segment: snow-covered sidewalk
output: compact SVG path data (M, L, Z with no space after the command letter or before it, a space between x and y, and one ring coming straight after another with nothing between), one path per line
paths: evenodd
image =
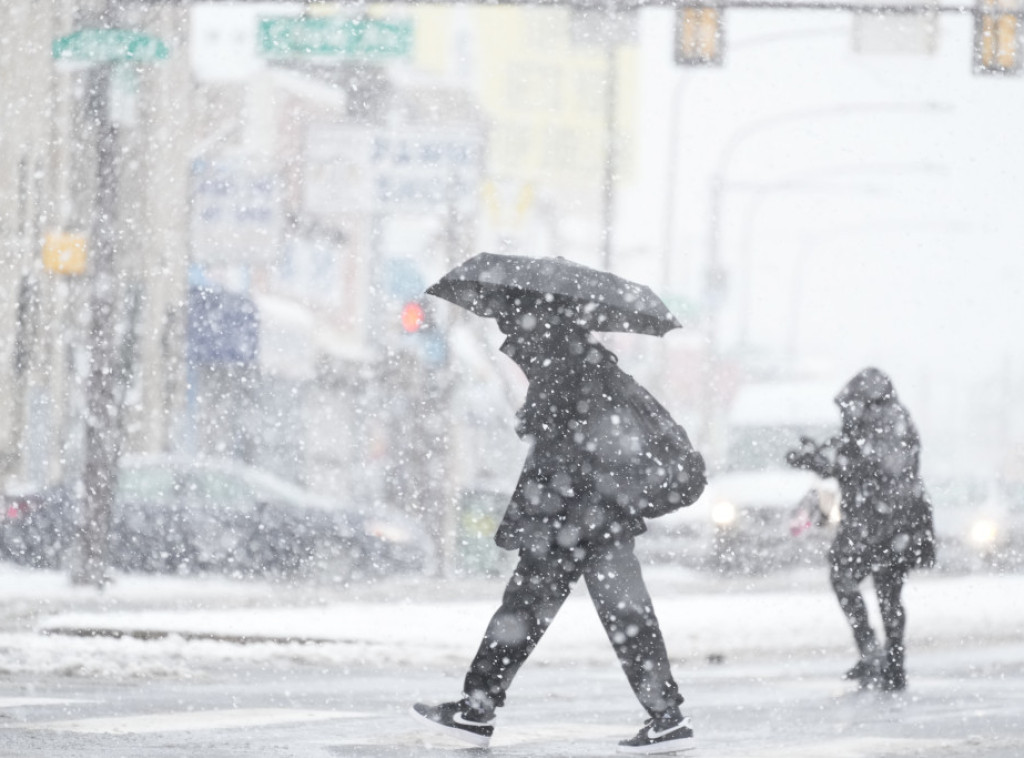
M190 674L213 662L235 659L382 666L462 666L474 650L500 595L501 581L392 580L343 592L324 588L165 577L125 576L103 592L71 587L64 575L4 568L0 570L0 670L9 672L72 673L119 676ZM715 659L799 657L852 650L851 639L821 569L759 579L728 579L658 566L648 572L654 603L673 657L683 661ZM1024 635L1024 575L950 576L913 574L904 592L908 611L908 642L912 648L968 646L974 641L1020 640ZM534 656L536 663L608 664L614 657L582 586L574 592Z

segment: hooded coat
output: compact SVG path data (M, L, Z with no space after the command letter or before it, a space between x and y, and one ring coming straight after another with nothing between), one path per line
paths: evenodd
M653 436L669 425L678 431L686 445L685 433L637 382L618 367L616 356L582 331L566 341L567 348L540 360L519 350L511 338L501 347L525 372L530 383L525 402L517 413L517 434L533 444L508 507L495 536L496 543L504 549L542 549L550 544L570 548L583 543L591 545L614 542L622 537L644 533L645 488L653 477L648 449ZM693 500L703 487L703 460L694 452Z
M836 538L835 548L885 562L904 562L911 566L931 566L934 562L934 532L931 506L919 472L920 438L908 411L899 401L890 378L877 368L866 368L852 378L834 398L843 416L843 431L802 462L804 466L823 476L837 478L842 494L842 516Z

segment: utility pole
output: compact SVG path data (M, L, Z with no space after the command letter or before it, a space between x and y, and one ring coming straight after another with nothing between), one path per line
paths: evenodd
M605 135L606 141L603 168L602 197L602 227L601 232L602 266L607 272L612 270L612 254L615 201L617 154L616 123L617 101L617 59L618 41L611 29L612 25L619 22L618 18L609 13L606 23L610 26L605 44L606 74L607 79L605 99Z
M79 514L78 550L70 578L73 584L101 587L106 583L108 537L121 443L121 402L116 389L124 379L114 359L117 310L117 280L115 267L116 227L118 219L118 133L111 116L111 84L114 62L106 60L92 64L88 72L86 115L94 130L96 155L95 172L95 195L90 242L92 253L92 283L90 300L89 363L86 391L86 418L83 513ZM98 18L100 29L114 29L114 4L109 2Z
M112 115L113 81L120 65L166 60L170 51L159 38L118 27L119 0L104 0L88 19L89 25L53 41L53 58L86 65L85 132L95 145L95 160L91 227L87 249L91 260L90 320L88 337L89 372L86 378L85 458L82 479L84 498L75 514L76 539L71 571L72 584L102 587L107 579L107 545L123 435L122 418L129 363L119 348L123 343L118 275L116 266L120 224L119 176L121 151L118 127Z

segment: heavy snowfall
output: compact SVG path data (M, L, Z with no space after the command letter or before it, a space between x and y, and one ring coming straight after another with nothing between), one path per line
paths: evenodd
M408 718L413 704L451 701L495 727L488 750L506 756L608 756L641 727L642 752L687 751L707 758L961 756L1019 757L1024 748L1024 390L1022 217L1017 204L1024 149L1013 126L1023 114L1024 25L1019 3L759 2L281 2L170 0L8 0L0 10L0 683L0 756L407 756L463 754L470 746ZM552 624L521 669L505 692L462 692L509 608L527 608L550 567L580 576L560 612L542 592L528 621ZM668 653L627 661L635 598ZM634 562L644 574L613 598L621 618L593 608ZM657 745L658 728L686 715L694 736ZM644 699L655 671L679 704ZM850 606L851 582L863 593L871 631ZM885 384L850 389L868 366ZM908 527L908 502L928 512Z

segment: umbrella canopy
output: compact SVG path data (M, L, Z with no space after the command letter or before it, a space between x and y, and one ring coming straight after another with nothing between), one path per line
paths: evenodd
M489 317L518 312L524 300L539 299L557 307L571 309L578 323L585 328L594 331L639 333L660 336L681 325L658 296L650 288L609 273L584 266L560 257L531 257L480 253L461 264L427 289L427 293L449 301L480 316Z

